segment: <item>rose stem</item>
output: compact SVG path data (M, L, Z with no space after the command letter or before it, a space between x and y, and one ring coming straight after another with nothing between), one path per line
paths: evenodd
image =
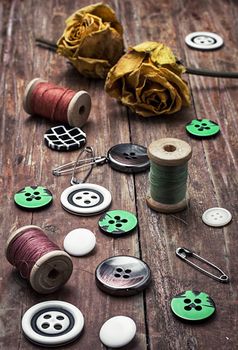
M55 43L48 41L44 39L38 38L34 39L36 40L37 46L38 46L51 50L55 52L57 49L57 45Z
M218 71L213 71L196 68L194 68L186 67L186 73L196 75L209 76L213 77L228 78L238 78L238 72L234 72Z
M188 74L206 76L216 77L227 78L238 78L238 72L213 71L195 68L186 67L186 73ZM54 43L44 39L38 38L36 38L37 47L38 46L48 49L52 51L56 52L57 48L57 45Z

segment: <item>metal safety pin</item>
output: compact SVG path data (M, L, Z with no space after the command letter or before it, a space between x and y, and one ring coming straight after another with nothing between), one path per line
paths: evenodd
M95 157L93 147L87 146L78 154L76 161L73 161L62 165L57 167L52 170L53 175L58 176L60 176L68 173L72 173L71 181L70 181L72 185L76 184L83 183L86 181L90 174L95 164L96 165L100 165L104 164L107 160L107 157L103 156ZM86 167L86 166L90 166L90 167L87 173L83 179L83 180L79 181L75 176L75 172L79 169ZM91 157L83 159L80 159L84 152L89 153Z
M205 259L201 257L192 251L186 248L180 247L176 249L176 255L189 264L201 272L214 279L220 282L225 283L229 282L229 278L222 270L212 263ZM201 261L212 267L221 273L221 275L219 276L217 276L206 270L194 263L186 257L193 257L200 261Z

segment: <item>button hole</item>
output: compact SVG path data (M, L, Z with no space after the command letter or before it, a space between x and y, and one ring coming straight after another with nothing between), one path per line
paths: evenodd
M130 276L125 274L124 276L123 274L123 278L126 279L130 278Z
M116 273L115 272L114 277L118 278L122 276L118 273Z
M194 302L199 304L200 302L201 304L201 299L195 299Z
M40 326L44 329L46 329L50 326L49 323L44 323Z
M188 304L191 303L191 300L187 298L185 300L184 298L184 303Z
M62 325L59 324L55 324L54 327L57 331L58 330L62 329Z
M202 308L199 304L198 306L195 306L195 310L200 311L202 310Z
M187 311L190 311L191 310L191 306L188 305L183 308Z
M124 270L121 268L117 268L116 271L118 272L122 272Z

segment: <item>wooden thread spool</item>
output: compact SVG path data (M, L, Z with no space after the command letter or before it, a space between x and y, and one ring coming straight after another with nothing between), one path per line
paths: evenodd
M74 127L80 127L84 125L88 118L91 108L91 100L90 96L87 92L82 90L75 93L68 105L67 110L66 116L64 116L65 122ZM32 97L34 89L36 89L38 84L43 83L47 83L46 81L39 78L36 78L30 81L26 87L23 98L23 107L26 113L31 114L37 114L48 119L52 119L52 117L48 115L40 114L33 110L32 105Z
M178 171L184 166L185 171L186 170L183 181L185 181L182 196L184 198L181 198L177 201L173 199L169 198L170 189L168 189L168 198L162 201L155 200L152 195L152 185L151 183L150 193L147 198L147 205L156 211L164 213L172 213L180 211L187 207L186 191L187 169L187 164L189 159L191 158L192 152L190 145L184 141L174 138L164 138L155 141L150 144L148 148L148 156L150 160L152 166L153 163L158 166L166 168L167 172L171 172ZM163 184L157 183L157 186L163 186ZM166 193L166 188L163 188L163 192Z
M73 268L72 260L68 254L60 249L55 250L42 255L34 264L30 272L29 279L31 285L34 290L41 294L46 294L51 293L59 289L63 285L67 282L71 275ZM24 226L13 232L10 236L7 241L6 248L6 257L8 261L12 264L10 257L10 249L12 243L19 237L25 233L30 230L35 229L39 231L45 235L44 231L40 227L32 225Z

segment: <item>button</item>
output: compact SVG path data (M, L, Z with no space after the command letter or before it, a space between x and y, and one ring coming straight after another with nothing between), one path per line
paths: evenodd
M70 151L78 149L82 147L86 142L86 135L80 128L61 125L62 126L57 126L53 127L47 131L46 132L44 136L44 138L46 145L50 148L54 150L61 151Z
M113 211L109 211L102 215L98 222L99 226L102 231L110 236L114 237L126 235L126 234L131 232L137 225L137 219L135 215L127 211L121 210L111 210Z
M209 295L203 292L187 290L177 295L172 299L171 304L171 308L173 313L180 318L184 320L193 321L200 321L206 319L212 315L215 311L215 304Z
M114 146L108 151L107 155L108 161L111 167L116 170L123 172L130 173L135 173L147 170L150 166L149 159L147 155L147 149L143 146L135 144L128 143L119 144Z
M84 318L80 310L72 304L61 301L55 300L53 301L47 301L36 304L26 311L22 319L22 327L24 335L32 342L41 346L53 347L63 345L73 341L79 336L83 329L84 325Z
M105 292L109 294L122 296L126 296L136 294L145 289L149 284L151 280L151 272L149 267L146 263L139 259L135 257L129 256L115 256L107 259L103 261L97 266L95 274L96 276L96 283L99 288Z
M94 234L90 230L83 228L79 228L71 231L67 234L63 242L64 250L71 255L76 256L82 256L87 254L91 252L94 248L96 244L96 239Z
M209 226L216 227L221 227L226 225L231 221L232 217L231 213L227 210L223 208L215 207L207 210L203 213L202 218L203 222Z
M102 326L100 330L99 336L102 343L107 347L114 348L118 348L124 346L128 344L132 341L135 336L136 332L136 325L134 321L134 320L129 317L125 316L116 316L107 320Z
M185 41L186 43L189 47L201 50L212 50L220 48L223 44L224 43L222 38L218 35L214 33L208 32L194 32L189 34L185 37Z
M212 136L216 134L220 131L220 127L217 123L207 119L194 119L186 125L186 129L188 133L194 136L203 137L208 137Z
M42 208L47 206L52 202L53 198L52 194L47 188L40 186L26 186L17 192L14 196L14 200L17 205L22 208L32 210Z
M67 188L62 192L61 197L61 201L63 208L73 214L78 215L86 216L95 215L107 209L109 206L112 200L110 192L105 188L101 186L94 184L86 183L74 185Z

